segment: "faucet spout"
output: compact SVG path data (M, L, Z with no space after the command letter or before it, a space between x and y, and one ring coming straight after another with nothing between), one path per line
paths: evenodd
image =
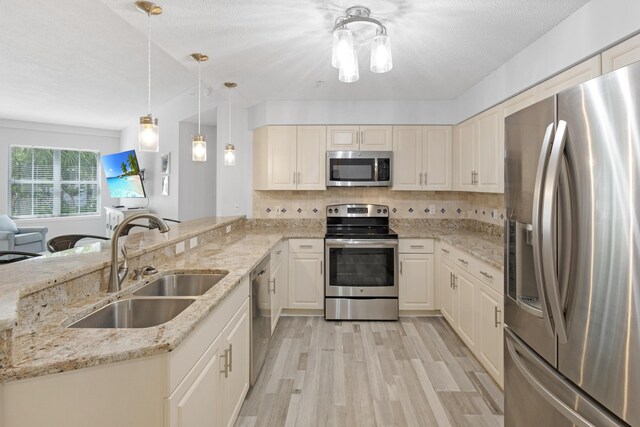
M160 232L163 233L169 232L170 228L164 220L156 215L148 213L136 214L125 219L115 228L111 243L111 260L109 284L107 292L111 293L120 291L122 283L126 277L126 273L128 270L128 266L126 249L123 247L122 251L124 256L124 262L122 268L119 268L118 261L118 241L119 237L126 225L138 219L147 219L158 226Z

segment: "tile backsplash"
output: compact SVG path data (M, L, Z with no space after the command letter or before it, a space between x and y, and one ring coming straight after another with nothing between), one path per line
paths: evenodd
M390 206L390 218L409 219L473 219L488 223L502 226L505 214L503 194L455 192L440 192L394 191L384 188L331 188L324 191L253 191L253 219L286 219L303 218L320 219L325 217L326 205L348 203L370 203Z

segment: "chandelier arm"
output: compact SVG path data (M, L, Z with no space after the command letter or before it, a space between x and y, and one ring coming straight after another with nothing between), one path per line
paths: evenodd
M359 22L364 22L373 24L379 27L381 34L386 34L386 28L381 22L376 19L368 17L362 16L354 16L352 17L348 17L344 19L337 18L340 20L335 24L333 31L335 31L340 28L352 23Z

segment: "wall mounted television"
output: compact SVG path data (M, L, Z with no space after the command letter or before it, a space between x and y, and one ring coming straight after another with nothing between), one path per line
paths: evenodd
M111 198L145 198L146 195L141 177L135 149L123 152L101 156L102 163L110 193Z

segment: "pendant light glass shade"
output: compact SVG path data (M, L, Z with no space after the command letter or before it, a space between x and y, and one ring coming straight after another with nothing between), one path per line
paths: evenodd
M349 83L357 81L359 78L359 69L358 64L357 53L355 49L352 49L350 59L341 63L341 67L339 70L339 80L342 82Z
M205 162L207 159L207 149L205 137L199 134L194 136L192 143L192 161Z
M149 114L149 115L140 117L139 136L139 151L154 152L159 152L159 136L158 119Z
M148 48L147 52L148 66L148 78L147 82L148 96L148 115L140 117L139 136L139 151L150 152L159 152L159 136L158 119L151 114L151 16L162 14L162 8L154 3L146 1L138 1L136 4L137 9L148 15Z
M370 70L375 73L384 73L390 71L393 67L391 51L390 38L385 34L379 34L374 37L371 48L371 57Z
M338 28L333 33L332 67L337 68L342 68L343 64L351 61L352 52L354 48L352 32L346 28Z
M224 165L227 166L235 166L235 148L233 144L227 144L225 148L224 155Z

